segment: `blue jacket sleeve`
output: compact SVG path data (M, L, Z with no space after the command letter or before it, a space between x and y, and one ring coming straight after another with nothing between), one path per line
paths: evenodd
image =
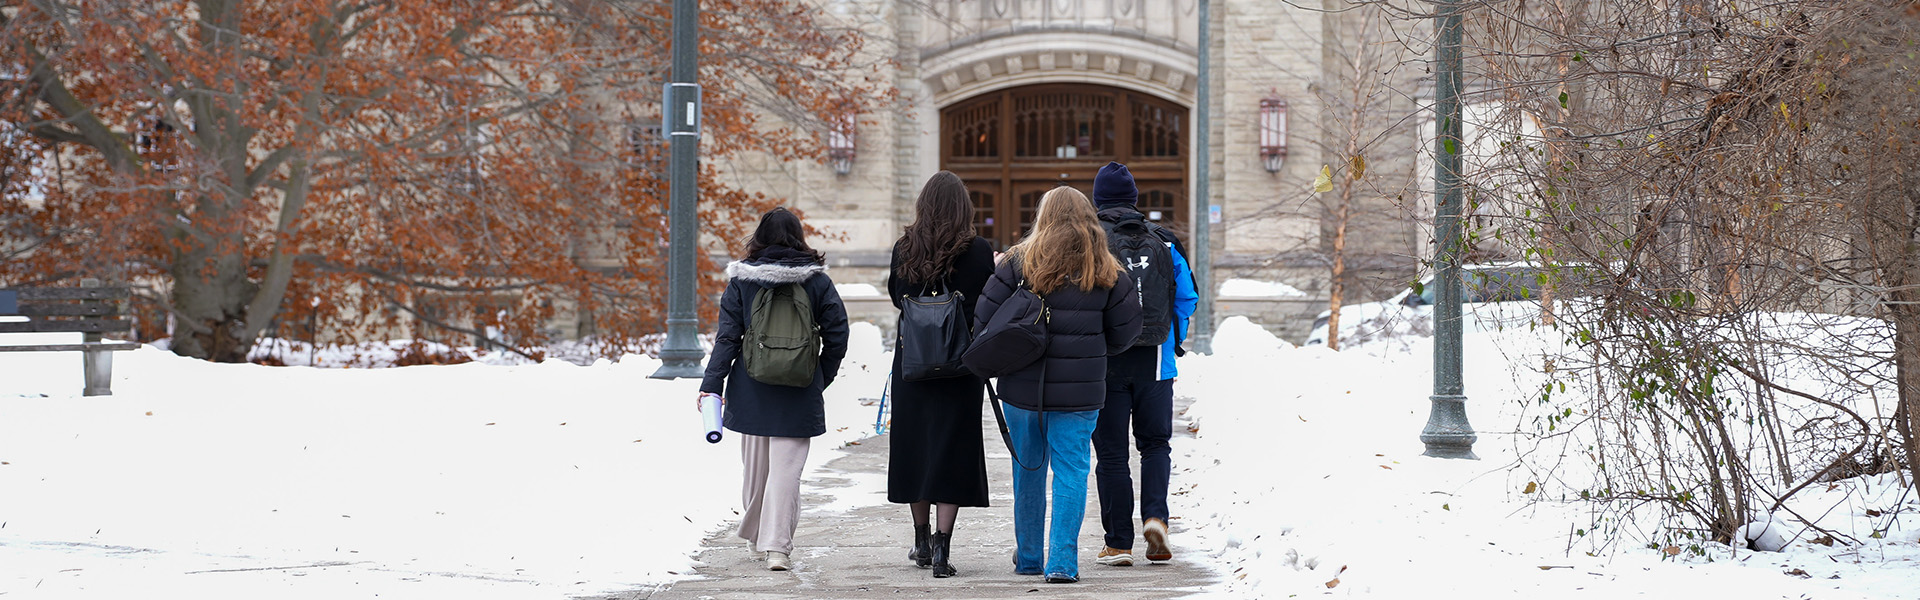
M1175 317L1181 321L1179 335L1173 339L1184 339L1185 321L1194 313L1197 307L1198 297L1190 265L1180 252L1170 249L1175 267L1176 290L1174 307Z
M1175 326L1174 332L1162 346L1159 373L1162 380L1177 377L1176 358L1185 353L1180 344L1184 341L1188 330L1190 317L1196 310L1198 298L1190 266L1176 246L1170 249L1176 272L1175 276L1176 292L1174 300Z

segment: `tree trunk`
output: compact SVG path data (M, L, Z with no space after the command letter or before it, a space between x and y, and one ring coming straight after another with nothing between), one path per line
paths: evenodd
M245 362L253 341L244 337L246 326L246 307L254 295L256 286L246 278L246 259L234 253L217 254L206 245L199 245L175 255L170 271L173 281L172 302L176 311L176 326L170 347L177 355L229 363Z
M1352 194L1352 182L1345 185L1340 203L1335 212L1334 236L1331 257L1332 262L1330 282L1330 307L1326 345L1330 350L1340 350L1340 336L1341 308L1344 301L1345 263L1345 249L1350 209L1350 198Z
M1908 202L1903 244L1889 244L1899 250L1896 256L1886 256L1880 267L1889 271L1890 288L1887 312L1894 328L1893 350L1899 412L1896 422L1902 438L1908 467L1916 485L1920 485L1920 437L1920 238L1920 199Z
M1920 433L1920 310L1908 309L1895 311L1895 328L1894 353L1896 360L1896 370L1897 394L1899 402L1898 428L1902 437L1909 473L1920 473L1920 438L1916 438L1916 433ZM1920 485L1920 475L1913 475L1916 485Z
M201 195L191 219L184 214L177 217L170 235L173 249L168 269L173 283L171 294L176 326L172 335L171 350L178 355L218 362L236 363L245 362L252 345L252 337L247 334L247 307L259 290L248 276L249 260L247 255L245 233L224 220L231 211L220 193Z

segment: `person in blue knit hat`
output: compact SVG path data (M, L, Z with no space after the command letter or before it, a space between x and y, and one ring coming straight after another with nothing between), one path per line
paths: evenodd
M1168 539L1168 490L1171 471L1170 446L1176 357L1185 353L1180 345L1199 297L1182 245L1172 231L1155 224L1137 209L1138 190L1127 166L1111 161L1095 177L1092 197L1100 221L1108 236L1109 248L1134 280L1142 306L1143 330L1130 349L1108 360L1106 403L1100 413L1092 439L1097 459L1095 473L1106 547L1095 558L1100 565L1130 566L1134 563L1133 492L1128 434L1130 427L1141 456L1140 503L1141 531L1148 545L1143 558L1156 563L1173 559Z

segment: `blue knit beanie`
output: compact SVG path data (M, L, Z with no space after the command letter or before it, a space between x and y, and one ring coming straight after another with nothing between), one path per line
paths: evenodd
M1092 192L1092 199L1096 206L1104 206L1112 204L1122 204L1133 205L1137 203L1138 193L1133 177L1126 166L1117 162L1110 162L1106 166L1102 167L1094 180Z

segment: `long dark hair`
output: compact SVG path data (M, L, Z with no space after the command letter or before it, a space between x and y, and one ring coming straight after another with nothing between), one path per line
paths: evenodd
M805 232L799 217L784 207L777 207L764 214L754 232L746 243L745 249L748 259L759 258L769 247L780 246L811 255L815 262L825 262L822 253L810 248L805 241Z
M959 177L948 171L940 171L932 176L923 187L917 201L915 221L905 229L905 235L895 243L901 260L896 269L903 280L919 283L937 283L947 278L957 258L968 249L976 234L973 224L973 207L968 191Z

